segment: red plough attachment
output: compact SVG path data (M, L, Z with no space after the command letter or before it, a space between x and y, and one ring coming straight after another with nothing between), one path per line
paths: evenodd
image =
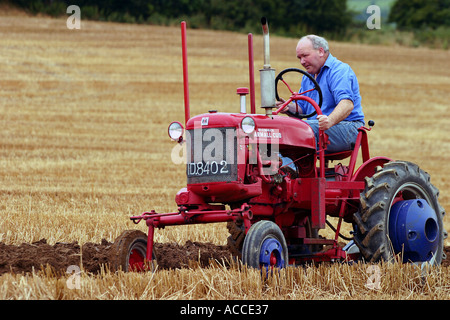
M152 260L153 248L154 228L163 228L167 226L194 224L216 223L223 222L234 221L238 218L243 219L246 229L250 228L250 221L253 217L253 215L248 204L243 204L240 208L225 210L210 210L206 211L194 210L188 210L184 207L180 207L180 211L172 213L158 213L153 210L149 212L145 212L138 216L133 216L129 218L136 224L143 220L145 220L148 227L147 252L146 259L148 261Z

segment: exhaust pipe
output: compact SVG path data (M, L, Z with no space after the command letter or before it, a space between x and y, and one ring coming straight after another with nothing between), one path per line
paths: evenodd
M263 33L263 39L264 59L264 69L270 69L270 50L269 31L268 22L266 18L262 16L261 21Z
M267 20L264 16L261 20L263 35L264 62L263 69L260 70L261 96L261 107L266 109L266 115L268 116L272 115L272 108L274 108L276 104L275 89L275 69L272 69L270 65L270 52L269 33L269 29Z

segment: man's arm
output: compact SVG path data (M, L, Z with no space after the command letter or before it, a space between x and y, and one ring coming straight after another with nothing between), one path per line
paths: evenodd
M330 128L334 125L340 122L348 117L352 111L354 107L353 101L346 99L342 99L335 108L333 112L329 116L323 115L316 116L319 122L319 129L326 130Z

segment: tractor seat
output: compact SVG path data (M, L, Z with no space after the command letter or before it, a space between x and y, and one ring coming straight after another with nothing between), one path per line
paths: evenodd
M351 156L356 146L356 142L352 143L351 144L351 149L334 153L328 153L330 154L325 153L325 161L340 160L346 159L347 158ZM361 127L357 130L359 131L358 135L359 139L363 137L361 135L366 132L362 129L369 131L371 130L363 127ZM374 125L374 122L375 121L371 120L368 122L371 129ZM360 139L359 141L358 148L358 150L361 145L361 141ZM357 137L356 141L358 141Z

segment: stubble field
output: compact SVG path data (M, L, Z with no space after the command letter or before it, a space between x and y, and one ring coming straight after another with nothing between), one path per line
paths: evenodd
M147 232L144 224L134 225L128 217L152 209L161 212L176 210L175 193L186 184L185 166L172 164L171 152L174 145L167 136L167 126L172 120L184 121L180 30L172 27L143 26L83 21L81 30L67 30L65 19L31 17L15 12L0 13L0 250L10 253L0 261L0 299L395 299L448 299L450 295L448 266L423 272L410 265L379 265L380 289L374 290L366 287L371 274L365 265L325 265L303 268L289 268L263 283L259 273L234 264L225 268L216 263L208 266L204 253L212 248L223 257L228 232L224 224L171 227L155 232L163 256L172 249L183 255L180 269L163 268L154 274L135 274L113 273L99 267L103 260L101 251L125 230L135 228ZM449 131L450 63L448 51L336 43L330 42L332 54L351 65L359 78L366 119L374 119L376 124L369 136L372 154L415 162L431 175L431 181L440 191L439 200L448 213L450 206L450 142ZM247 35L188 29L188 39L191 115L214 109L225 112L239 112L239 103L235 88L248 85ZM277 70L300 65L295 57L296 39L271 37L271 64ZM16 255L29 249L44 247L40 253L71 254L71 259L57 271L39 267L39 263L51 263L51 259L32 260ZM74 264L82 268L80 287L68 288L66 268ZM255 70L262 66L262 37L255 34ZM202 262L200 266L187 261L186 257ZM450 230L448 216L444 219L445 229ZM18 258L17 264L11 264L12 258ZM21 274L27 268L35 272Z

